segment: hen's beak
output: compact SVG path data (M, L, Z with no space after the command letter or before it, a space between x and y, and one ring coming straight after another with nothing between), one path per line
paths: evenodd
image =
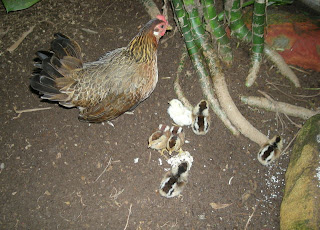
M173 27L169 24L168 23L166 30L170 30L169 31L173 29Z

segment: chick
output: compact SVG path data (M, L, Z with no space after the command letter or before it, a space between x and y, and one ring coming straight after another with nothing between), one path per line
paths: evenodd
M259 150L258 155L258 159L260 163L264 165L268 165L269 164L281 156L281 150L283 146L283 142L281 137L279 136L275 136L270 140Z
M170 127L165 125L160 124L157 131L156 131L149 137L149 141L148 148L151 148L159 151L161 155L164 155L164 151L166 150L167 142L170 136Z
M192 124L192 112L182 104L182 102L177 99L174 99L169 102L170 105L167 111L170 117L171 117L175 124L179 125L180 126L187 126Z
M208 132L210 125L210 119L208 102L206 100L202 100L194 107L193 112L192 129L195 134L200 135L204 135Z
M171 135L170 136L167 142L166 148L171 156L172 152L181 152L182 150L181 148L185 141L185 135L183 131L182 127L176 126L172 126L170 130Z
M173 167L171 171L166 173L160 184L160 188L159 191L160 195L165 197L167 198L171 198L180 195L180 194L183 190L185 186L188 181L188 164L187 162L183 162L177 166Z

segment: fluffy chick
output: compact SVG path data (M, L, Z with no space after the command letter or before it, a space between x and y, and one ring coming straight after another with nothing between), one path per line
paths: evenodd
M162 154L160 155L164 155L163 151L164 152L166 150L167 142L171 134L170 131L170 127L162 124L160 124L158 128L159 129L150 135L148 142L149 140L148 148L151 148L157 150Z
M169 106L167 110L168 113L174 122L176 124L180 126L187 126L192 124L192 112L182 104L182 102L177 99L174 99L169 102Z
M281 150L283 146L283 142L281 137L279 136L275 136L264 145L262 147L259 151L257 157L260 163L264 165L268 165L275 160L280 157L281 153Z
M165 197L167 198L171 198L180 195L180 194L183 190L185 186L188 181L188 164L187 162L183 162L177 166L172 168L172 170L166 173L160 184L160 188L159 191L160 195Z
M202 100L195 106L193 110L192 129L195 134L200 135L204 135L208 132L210 125L210 119L208 102L206 100Z
M166 148L171 156L172 152L181 152L182 150L181 148L185 141L185 135L183 131L182 127L176 126L172 126L170 130L171 135L170 136L167 142Z

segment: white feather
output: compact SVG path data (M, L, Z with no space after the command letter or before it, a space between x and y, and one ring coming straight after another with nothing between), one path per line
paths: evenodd
M176 124L180 126L187 126L192 124L192 112L188 109L177 99L174 99L169 102L170 105L167 111L169 115Z

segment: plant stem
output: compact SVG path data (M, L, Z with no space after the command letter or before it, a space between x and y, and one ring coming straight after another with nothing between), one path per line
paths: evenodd
M252 24L253 37L252 38L252 44L251 67L248 74L245 85L248 87L252 86L256 79L257 78L261 63L262 59L262 55L264 47L264 37L265 17L266 1L264 0L255 0L254 4L254 8Z
M220 54L223 61L229 66L232 62L232 50L230 45L230 41L226 34L225 30L219 22L218 19L215 7L215 1L209 0L202 0L202 2L204 13L205 19L210 28L209 32L210 32L212 37L214 37L217 41L219 45L219 50L218 48L219 54Z
M216 114L222 121L231 132L235 135L239 135L238 131L231 123L224 112L221 109L218 100L214 96L212 85L209 78L209 74L204 64L203 56L199 54L198 46L197 48L196 41L193 37L191 31L191 25L189 21L189 17L184 9L184 6L181 0L172 0L173 7L177 19L184 37L188 52L191 59L197 72L203 93L210 105L210 106Z

